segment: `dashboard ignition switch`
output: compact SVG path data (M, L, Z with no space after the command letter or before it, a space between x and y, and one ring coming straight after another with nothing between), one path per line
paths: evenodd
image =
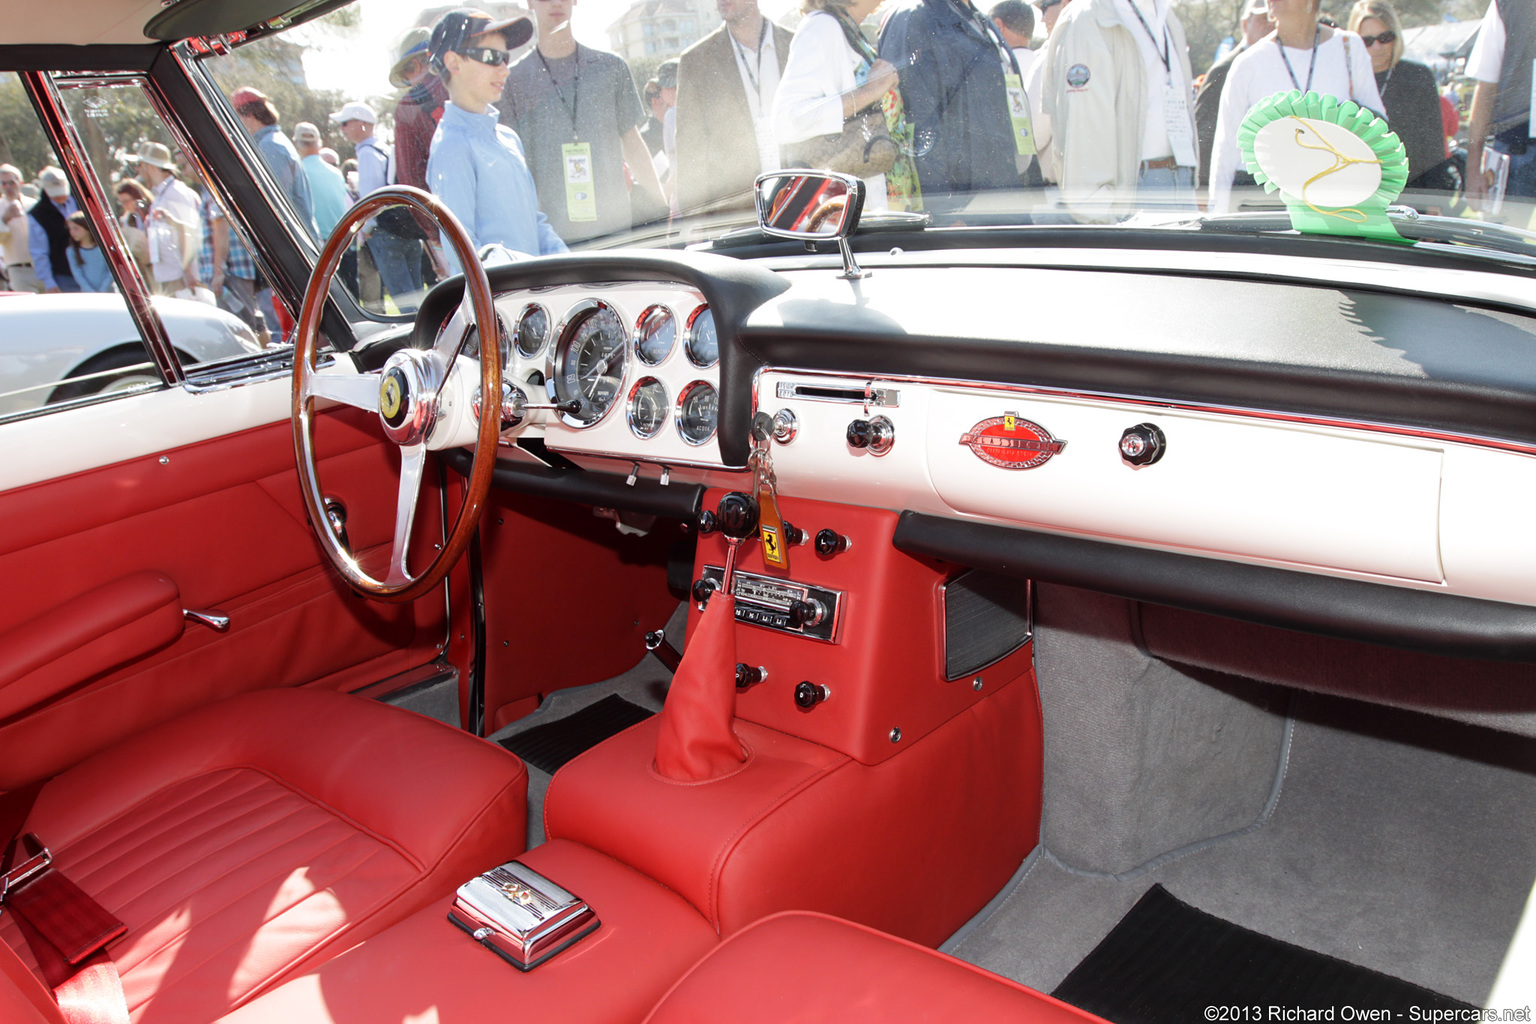
M1148 422L1136 425L1125 430L1119 442L1119 449L1122 459L1128 464L1134 467L1149 466L1159 461L1165 453L1167 444L1165 436L1161 429L1153 423Z

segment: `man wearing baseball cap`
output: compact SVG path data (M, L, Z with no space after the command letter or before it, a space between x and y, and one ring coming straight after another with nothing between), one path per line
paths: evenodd
M365 229L368 249L378 270L383 287L394 299L398 308L405 308L407 297L420 290L423 282L420 263L420 231L405 209L393 208L385 211ZM391 183L392 152L375 137L376 115L370 105L360 101L350 101L328 116L346 139L354 145L357 162L357 190L360 198Z
M44 195L37 200L28 214L28 244L34 273L44 293L77 292L82 290L72 274L67 257L70 240L66 219L79 208L71 193L68 180L60 168L49 166L39 172L37 182Z
M303 173L299 156L291 141L278 128L278 112L266 95L251 87L240 87L230 97L232 106L301 222L312 235L316 235L312 199L307 177Z
M427 173L428 184L465 227L475 248L494 242L513 251L533 255L567 251L565 245L540 209L538 195L516 132L499 123L496 103L506 83L511 49L528 42L533 28L526 17L497 22L480 10L460 9L447 12L434 28L429 46L431 66L445 81L450 99L432 144ZM446 245L444 255L452 273L459 270L456 254Z
M321 156L322 136L318 126L309 122L300 122L294 126L292 140L301 158L301 164L309 183L313 203L317 229L322 237L327 237L348 207L351 201L339 169L326 162Z

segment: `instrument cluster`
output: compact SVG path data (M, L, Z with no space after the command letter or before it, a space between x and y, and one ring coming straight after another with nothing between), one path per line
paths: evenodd
M498 295L496 302L503 328L502 345L506 383L520 390L530 405L547 407L503 433L503 443L512 443L541 423L545 442L551 448L677 465L720 465L714 442L718 428L719 338L712 312L700 291L678 283L556 285ZM464 350L473 354L478 343L471 328Z

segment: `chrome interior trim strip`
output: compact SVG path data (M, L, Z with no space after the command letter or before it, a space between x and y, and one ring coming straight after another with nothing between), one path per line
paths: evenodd
M1040 386L887 374L882 375L850 374L832 371L763 366L754 376L754 399L758 397L758 378L767 373L847 380L872 380L950 388L973 388L1023 395L1129 405L1154 406L1170 410L1233 416L1275 422L1379 433L1426 441L1460 444L1536 457L1536 444L1462 433L1371 421L1291 413L1261 409ZM759 408L754 400L754 414Z

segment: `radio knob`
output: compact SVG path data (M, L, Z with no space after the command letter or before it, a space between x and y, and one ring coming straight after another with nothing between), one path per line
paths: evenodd
M704 578L693 582L691 589L691 594L696 604L704 605L719 585L716 580Z
M890 451L894 443L894 425L886 416L877 416L867 420L857 419L849 424L846 431L846 442L853 449L868 449L872 455L882 455Z
M826 606L821 602L813 598L802 600L792 600L786 613L790 626L800 629L821 624L824 620L826 615Z
M831 693L827 687L808 681L801 681L794 690L794 703L803 710L811 710L818 704L828 699Z

